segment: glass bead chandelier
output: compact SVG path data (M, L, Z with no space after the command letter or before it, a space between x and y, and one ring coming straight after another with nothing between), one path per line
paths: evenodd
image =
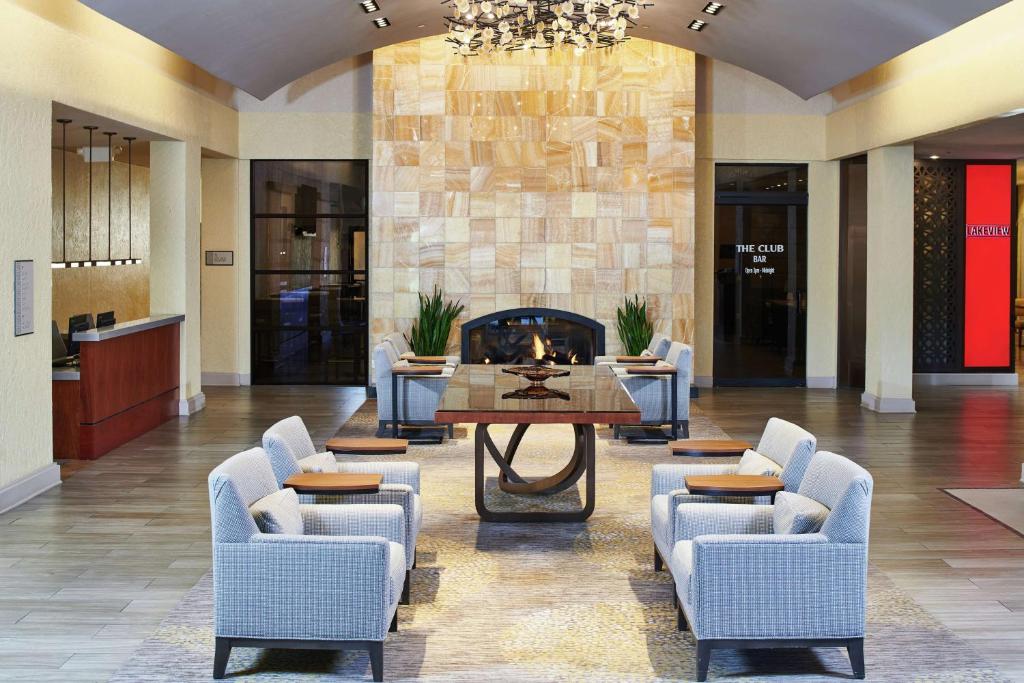
M451 11L446 20L448 29L447 42L451 43L457 53L466 56L505 50L546 49L562 46L572 47L578 55L592 47L609 47L628 41L627 28L634 27L642 9L654 4L649 0L590 0L574 2L570 0L444 0Z

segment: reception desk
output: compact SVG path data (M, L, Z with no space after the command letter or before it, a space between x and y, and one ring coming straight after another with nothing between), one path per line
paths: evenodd
M53 407L54 457L60 459L95 459L177 415L179 379L179 327L184 315L163 315L75 333L72 340L80 343L80 366L53 369Z

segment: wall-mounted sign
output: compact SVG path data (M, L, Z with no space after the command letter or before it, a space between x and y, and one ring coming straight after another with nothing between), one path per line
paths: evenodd
M33 315L34 265L32 260L15 260L14 265L14 336L21 336L33 333Z
M1013 185L1012 164L966 164L964 317L964 368L998 368L1011 366L1011 326L1010 308L1013 296L1011 286Z
M205 251L205 265L210 266L233 266L233 251Z
M775 275L776 267L769 265L768 255L776 255L785 253L785 245L781 244L736 244L735 249L736 254L741 256L749 254L752 265L743 267L743 273L749 275Z

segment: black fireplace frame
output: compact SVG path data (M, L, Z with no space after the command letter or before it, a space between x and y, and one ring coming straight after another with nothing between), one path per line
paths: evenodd
M594 331L594 357L605 355L605 326L594 319L567 311L540 307L523 307L514 309L507 309L473 319L463 324L461 328L461 361L468 364L472 362L469 357L470 349L470 335L473 330L502 319L521 317L541 317L560 318L586 327Z

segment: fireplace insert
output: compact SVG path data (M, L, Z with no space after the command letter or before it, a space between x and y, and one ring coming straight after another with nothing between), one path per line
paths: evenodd
M469 321L462 326L461 345L462 362L481 364L527 364L531 363L555 365L592 364L595 357L604 353L605 330L603 325L592 319L565 311L543 308L520 308L502 311Z

